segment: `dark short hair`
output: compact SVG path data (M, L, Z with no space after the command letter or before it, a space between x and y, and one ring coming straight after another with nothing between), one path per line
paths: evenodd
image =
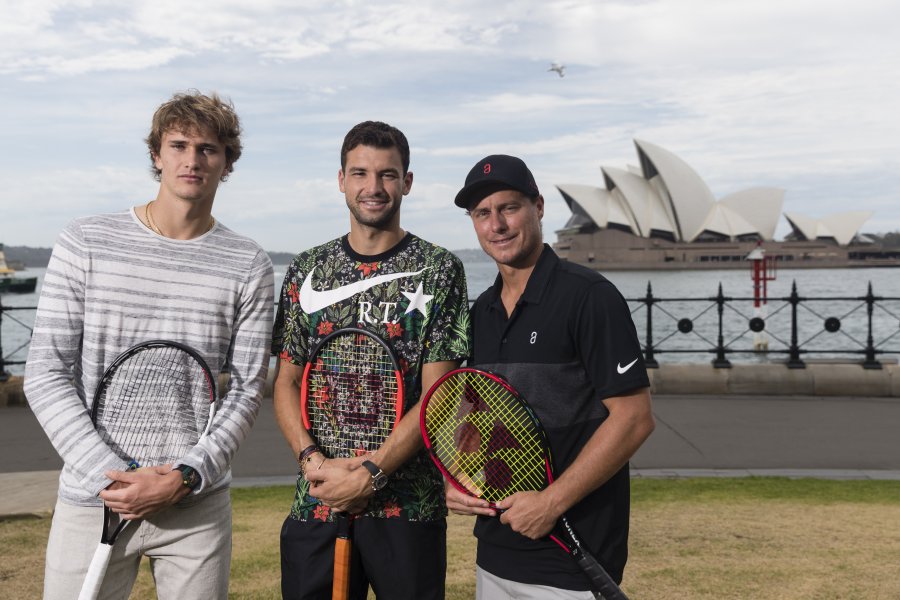
M175 129L189 131L206 127L215 134L219 142L225 147L226 159L226 167L222 176L223 182L233 170L233 164L240 158L242 151L240 122L232 103L219 97L215 92L205 95L196 90L175 94L172 98L157 109L153 117L150 133L145 141L149 149L152 171L156 180L160 179L161 171L155 167L154 157L159 155L163 136L168 131Z
M385 123L376 121L365 121L354 126L345 136L341 149L341 169L345 171L347 154L356 147L361 145L384 149L396 148L400 152L404 175L408 172L410 159L410 151L406 136L398 129Z

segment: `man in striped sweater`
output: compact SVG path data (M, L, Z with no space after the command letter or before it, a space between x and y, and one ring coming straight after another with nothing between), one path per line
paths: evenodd
M241 153L240 123L231 103L193 91L176 95L157 109L147 141L154 174L160 185L156 199L123 212L75 219L60 235L44 278L26 370L25 389L29 404L65 464L47 549L44 598L77 598L93 549L100 539L104 503L124 518L139 521L125 530L115 544L100 598L127 598L142 554L150 557L159 598L224 598L227 594L231 549L230 462L256 419L266 378L273 312L273 273L270 259L260 246L214 220L212 210L217 185L228 177ZM89 415L93 395L105 369L119 353L135 344L150 339L169 339L195 347L214 371L228 369L231 382L204 442L186 463L132 472L95 431Z

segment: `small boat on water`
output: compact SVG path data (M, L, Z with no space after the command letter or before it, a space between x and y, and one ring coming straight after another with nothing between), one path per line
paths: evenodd
M16 271L8 267L6 261L2 243L0 245L0 294L9 293L32 293L36 290L37 277L14 277Z

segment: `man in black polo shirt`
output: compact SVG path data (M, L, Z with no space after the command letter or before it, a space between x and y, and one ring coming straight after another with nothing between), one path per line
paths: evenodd
M473 355L469 365L502 374L529 402L547 430L558 478L542 492L520 492L501 501L499 520L484 501L473 499L447 486L447 507L459 514L476 514L478 598L592 598L587 579L571 558L545 536L564 512L588 548L617 582L621 581L627 556L630 487L628 461L654 429L648 379L636 333L626 302L610 282L594 271L560 260L542 238L543 199L525 162L508 155L491 155L478 162L469 173L454 203L468 211L483 250L494 259L500 272L494 284L477 299L472 309Z

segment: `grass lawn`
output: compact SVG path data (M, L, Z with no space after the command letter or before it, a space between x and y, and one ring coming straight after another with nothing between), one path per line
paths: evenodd
M633 481L631 550L623 587L632 599L653 598L677 599L822 598L900 598L900 482L797 480L773 478L738 479L638 479ZM293 491L289 487L234 489L234 548L230 598L279 598L278 534ZM42 583L44 547L50 519L21 519L0 522L0 598L39 598ZM449 517L448 600L474 598L474 542L469 518ZM146 560L131 598L155 598Z

